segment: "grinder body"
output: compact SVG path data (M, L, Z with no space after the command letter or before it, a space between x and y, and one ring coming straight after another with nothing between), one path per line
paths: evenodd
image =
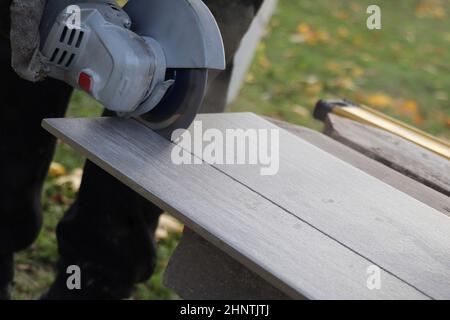
M166 134L183 127L187 127L194 118L200 107L204 93L208 69L225 69L225 61L223 45L218 27L211 13L201 0L130 0L124 8L109 0L47 0L46 6L40 27L41 39L41 50L47 75L66 82L72 86L86 91L107 108L124 117L141 117L149 126Z

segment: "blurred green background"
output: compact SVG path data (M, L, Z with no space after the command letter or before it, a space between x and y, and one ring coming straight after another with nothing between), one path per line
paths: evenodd
M280 0L278 7L267 29L267 35L259 46L252 66L239 97L230 107L230 112L249 111L274 117L319 130L323 126L312 118L311 111L316 101L321 98L344 98L366 104L442 138L450 139L450 0L369 0ZM45 225L36 243L28 250L17 255L15 299L36 298L53 280L54 265L57 260L57 249L54 231L57 222L74 199L80 179L83 159L66 146L60 143L42 195ZM147 283L138 285L133 295L133 299L171 299L177 296L162 286L162 272L179 238L181 228L171 219L163 223L158 233L159 245L159 256L157 272ZM91 116L100 114L101 106L81 92L75 92L67 116ZM378 4L382 10L382 30L371 31L366 28L366 8L371 4Z

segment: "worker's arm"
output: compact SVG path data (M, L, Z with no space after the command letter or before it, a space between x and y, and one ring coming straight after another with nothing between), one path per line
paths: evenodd
M2 0L4 1L0 1L0 40L4 40L9 39L10 21L10 12L9 8L12 1L10 0Z
M253 0L253 1L255 8L255 12L256 14L259 10L264 0Z
M39 49L40 42L39 33L39 27L46 0L13 0L10 7L11 21L10 38L11 42L12 62L12 66L17 73L23 78L33 82L38 81L44 78L44 72Z

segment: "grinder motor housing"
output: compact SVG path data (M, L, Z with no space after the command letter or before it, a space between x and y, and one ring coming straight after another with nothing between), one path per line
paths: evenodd
M90 94L107 108L121 116L128 117L141 116L157 129L175 129L188 126L199 109L206 85L207 69L225 69L225 58L222 40L217 24L208 8L201 0L130 0L123 9L115 1L101 0L47 0L40 28L42 52L47 75L65 82ZM187 113L189 120L180 121L182 113ZM185 96L182 99L168 95ZM165 101L171 104L163 107ZM179 101L178 106L173 105L175 101ZM196 99L188 98L195 95Z

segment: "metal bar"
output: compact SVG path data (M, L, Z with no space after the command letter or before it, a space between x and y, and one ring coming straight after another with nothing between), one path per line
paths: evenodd
M324 115L329 112L352 120L384 130L401 137L441 156L449 160L450 160L450 142L436 137L384 114L369 107L362 105L358 106L346 101L324 101L320 100L316 106L315 117L321 120L324 120Z

